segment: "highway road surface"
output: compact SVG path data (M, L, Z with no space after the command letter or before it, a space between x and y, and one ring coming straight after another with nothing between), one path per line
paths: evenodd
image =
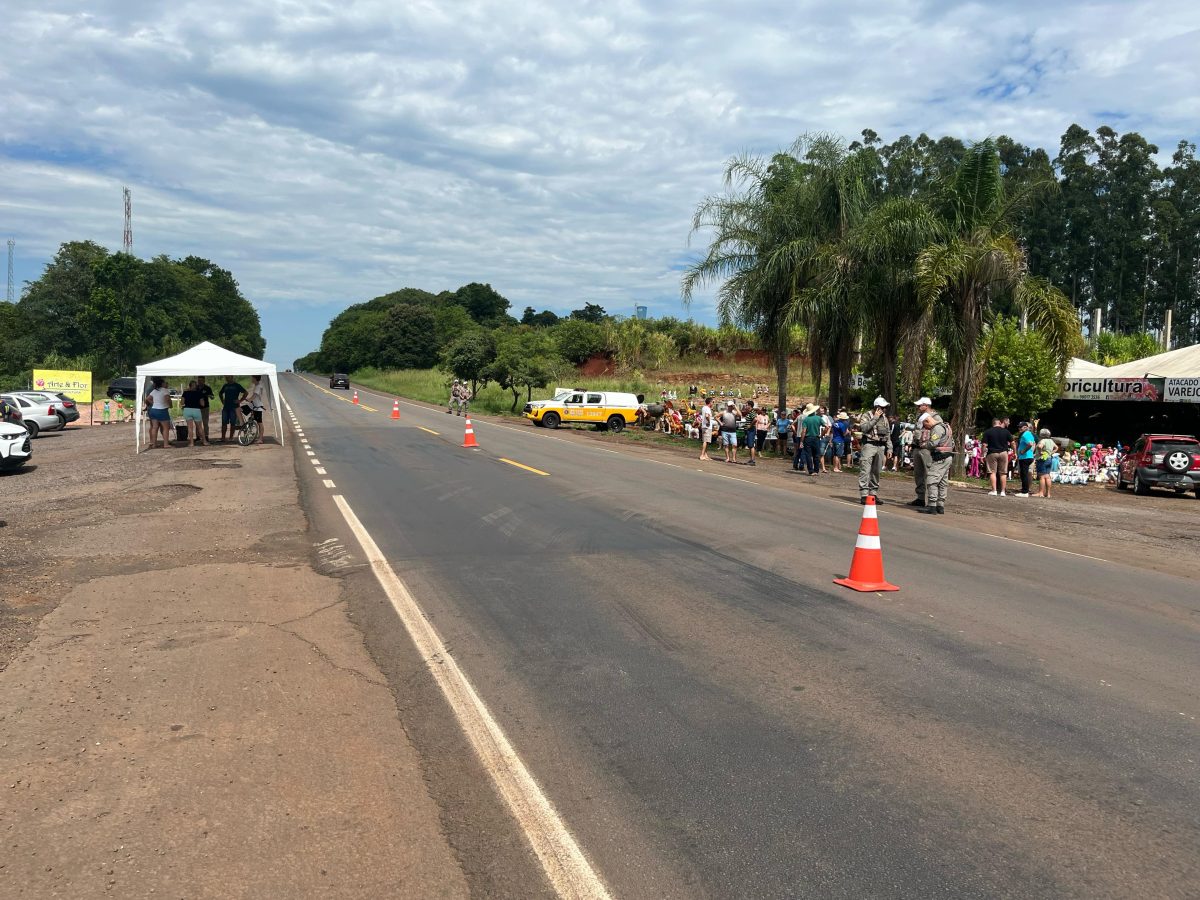
M410 725L460 850L499 891L530 896L909 898L1037 897L1200 898L1200 581L1158 574L1056 548L1052 531L1030 532L1027 544L972 532L953 520L880 507L886 574L900 592L858 594L831 583L846 574L862 512L848 480L845 499L805 496L803 478L762 479L746 468L625 452L519 423L474 420L479 450L463 449L463 419L402 401L400 422L391 420L392 399L363 391L358 407L321 381L288 375L281 383L296 427L306 502L315 518L348 511L358 552L390 583L391 606L363 607L357 618L374 655L385 658L403 720L437 715L442 729ZM494 754L464 763L453 728ZM422 687L412 656L428 658L443 694ZM455 779L482 781L501 813ZM517 860L509 873L485 872L488 857Z

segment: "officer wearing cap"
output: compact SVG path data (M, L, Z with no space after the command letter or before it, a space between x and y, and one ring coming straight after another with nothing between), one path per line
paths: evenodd
M891 432L891 425L887 417L888 401L879 395L873 402L872 411L863 415L859 420L861 435L859 488L860 494L860 503L865 505L867 496L875 496L878 504L877 494L880 476L885 459L891 456L890 436Z
M931 411L922 415L919 443L921 448L927 452L929 457L926 470L926 484L924 513L945 514L945 506L948 494L950 469L953 456L953 435L949 426L935 413Z
M916 507L924 507L926 503L926 485L928 465L930 461L930 455L928 450L921 447L920 441L914 441L914 448L912 456L915 491L915 499L910 501L908 505ZM922 397L915 401L918 412L918 427L923 426L926 415L931 412L932 402L929 397Z

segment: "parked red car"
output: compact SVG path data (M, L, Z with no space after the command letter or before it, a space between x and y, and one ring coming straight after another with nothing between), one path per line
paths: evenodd
M1200 440L1190 435L1142 435L1119 465L1117 488L1124 489L1131 484L1136 494L1143 495L1149 493L1151 487L1167 487L1180 494L1190 489L1200 498Z

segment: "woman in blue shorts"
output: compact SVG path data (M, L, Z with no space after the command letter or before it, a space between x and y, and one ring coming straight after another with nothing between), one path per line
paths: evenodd
M188 430L188 440L190 446L195 446L197 439L206 446L208 442L203 432L202 421L202 404L204 397L196 380L191 380L182 394L183 414Z
M170 441L169 431L171 419L170 409L171 405L170 393L161 377L152 378L152 389L146 397L145 403L147 415L149 420L149 448L153 449L159 446L157 442L158 433L161 431L163 439L162 448L166 447Z

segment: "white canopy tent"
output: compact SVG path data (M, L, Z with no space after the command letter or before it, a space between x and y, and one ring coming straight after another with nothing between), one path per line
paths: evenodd
M137 367L137 383L134 409L135 421L135 448L139 453L143 414L142 407L145 382L148 377L190 376L201 375L216 377L227 375L240 376L261 375L266 377L269 385L268 406L273 410L278 440L283 444L282 398L279 392L276 365L234 353L210 342L203 342L179 354Z
M1200 344L1197 344L1161 353L1130 362L1107 368L1104 372L1105 376L1128 378L1159 377L1174 378L1191 378L1200 377Z

